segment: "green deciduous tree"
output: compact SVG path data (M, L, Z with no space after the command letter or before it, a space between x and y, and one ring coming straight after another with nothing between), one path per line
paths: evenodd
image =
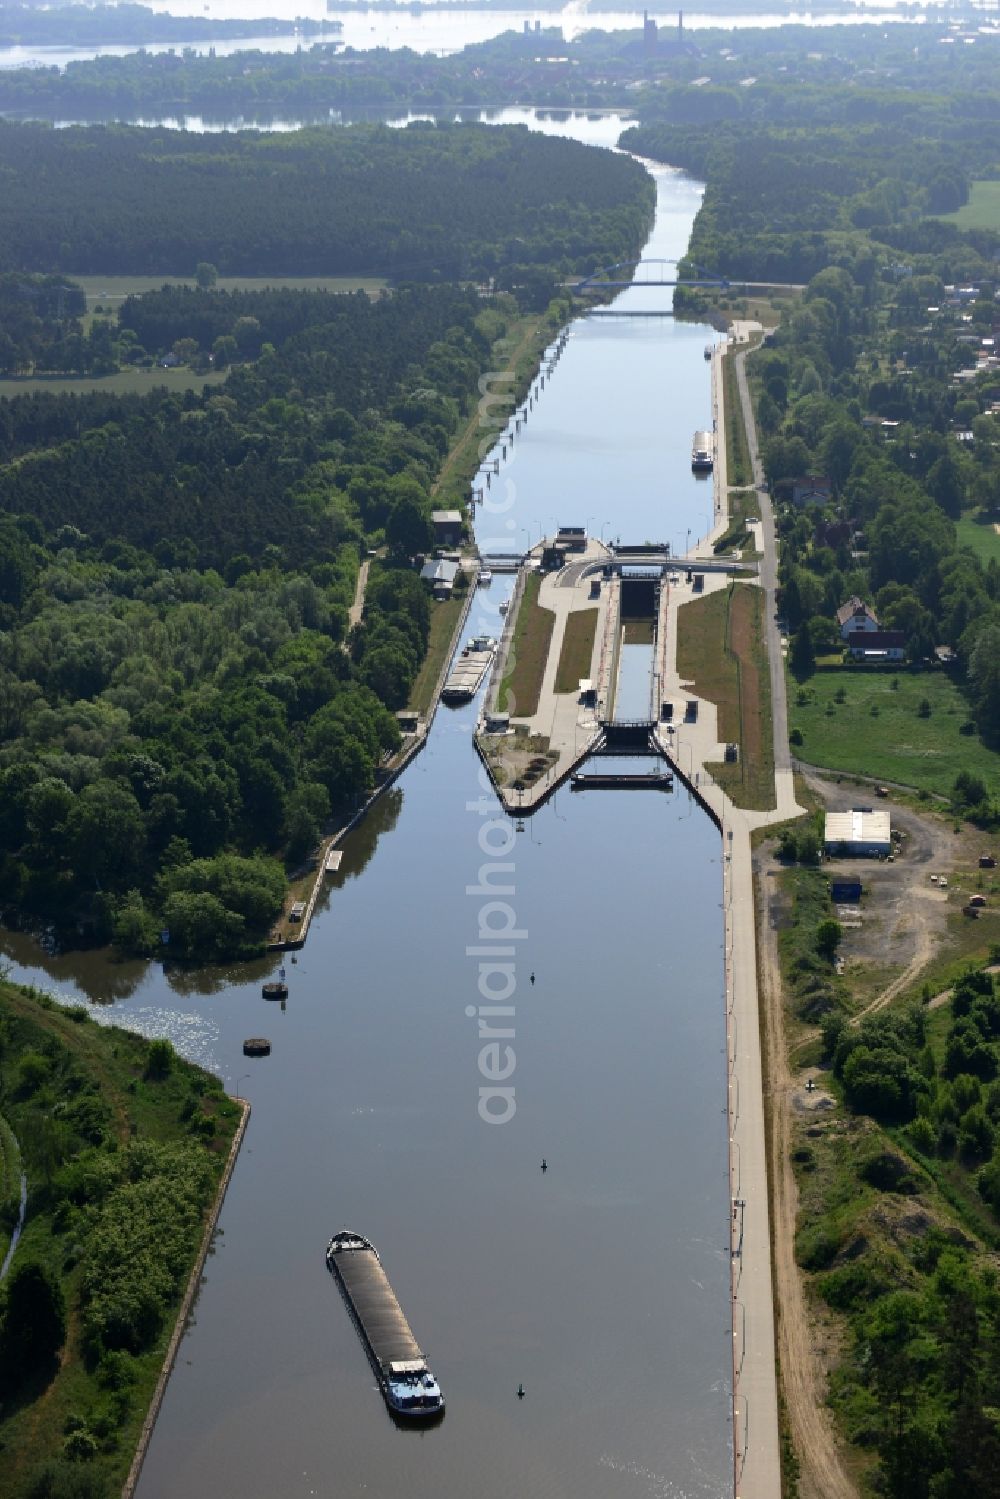
M13 1267L5 1287L2 1320L0 1324L0 1380L10 1389L16 1389L19 1383L50 1367L66 1337L66 1309L61 1284L41 1263L28 1260Z

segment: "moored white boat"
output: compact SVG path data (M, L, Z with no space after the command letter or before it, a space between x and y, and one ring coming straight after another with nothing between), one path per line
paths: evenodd
M692 450L691 467L696 472L708 472L713 468L713 445L712 434L706 431L697 431L694 435Z

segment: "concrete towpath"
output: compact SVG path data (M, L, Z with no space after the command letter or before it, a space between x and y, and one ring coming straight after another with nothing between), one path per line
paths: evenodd
M764 812L737 807L716 783L706 767L723 759L716 706L698 699L695 720L685 722L685 705L696 698L676 669L677 611L692 598L693 586L683 579L667 584L666 627L661 666L662 698L675 702L673 732L662 721L656 732L663 751L721 828L724 850L724 931L731 1201L731 1284L733 1323L734 1494L740 1499L777 1499L782 1491L766 1132L757 973L756 923L750 838L755 829L802 814L795 798L787 736L787 715L780 638L775 622L777 571L776 540L770 500L764 484L744 367L746 349L735 355L732 344L749 343L757 325L739 324L732 328L727 353L713 353L713 405L717 438L715 527L709 542L729 523L728 485L725 464L725 419L721 358L734 357L748 443L761 510L761 564L755 585L764 588L771 687L775 766L775 808ZM705 573L700 597L728 584L726 577Z

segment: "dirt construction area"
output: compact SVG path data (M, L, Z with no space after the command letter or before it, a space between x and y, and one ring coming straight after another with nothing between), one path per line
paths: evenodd
M845 931L840 951L846 967L865 970L868 980L857 985L864 999L857 1018L883 1007L916 982L946 937L951 885L938 883L942 875L947 882L962 855L962 841L940 815L923 815L888 800L875 800L871 788L810 774L805 779L809 788L824 804L827 811L845 811L858 806L875 806L889 810L894 832L900 835L893 862L861 858L839 858L825 865L832 878L858 877L865 889L864 899L857 917L844 911L839 916Z
M857 1499L858 1486L838 1443L826 1401L829 1373L839 1357L839 1334L832 1318L809 1298L794 1255L799 1197L791 1156L804 1138L837 1124L838 1103L827 1091L812 1086L812 1069L795 1060L816 1034L791 1018L783 1000L777 934L788 919L788 904L782 893L772 845L766 843L755 856L761 1000L779 1361L782 1394L789 1435L799 1466L799 1499ZM924 814L876 797L873 788L809 773L808 790L831 812L867 805L887 808L901 836L893 862L840 858L823 866L833 878L859 877L864 889L856 926L845 908L842 954L855 1003L856 1022L915 984L947 938L958 905L955 870L968 867L977 835L968 829L958 836L942 815Z

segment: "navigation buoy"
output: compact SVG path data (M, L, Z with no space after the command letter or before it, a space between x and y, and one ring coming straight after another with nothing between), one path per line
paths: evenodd
M547 1161L544 1157L541 1163L541 1169L544 1173L547 1171Z
M529 980L532 986L535 984L535 974L533 970L529 976Z
M525 1391L522 1383L519 1383L517 1391L517 1396L520 1401L525 1397Z

